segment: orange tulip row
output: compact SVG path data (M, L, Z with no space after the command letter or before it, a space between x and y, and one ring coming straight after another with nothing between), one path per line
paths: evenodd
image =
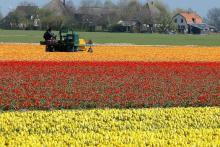
M220 62L220 47L215 47L181 46L94 46L94 53L83 52L71 53L51 53L45 52L45 47L43 46L31 44L0 44L0 61L143 61L150 62L161 61L174 62L172 61L179 62L183 62L187 61L192 62Z

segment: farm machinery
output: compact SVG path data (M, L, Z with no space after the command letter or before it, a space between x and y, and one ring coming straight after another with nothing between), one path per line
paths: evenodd
M40 42L41 45L46 45L46 52L72 52L85 51L87 50L86 47L89 47L88 52L92 53L93 52L92 45L93 47L93 42L90 40L86 42L84 39L80 39L78 33L73 31L72 29L65 28L61 28L59 32L59 40L56 39L56 36L55 36L51 39L43 41Z

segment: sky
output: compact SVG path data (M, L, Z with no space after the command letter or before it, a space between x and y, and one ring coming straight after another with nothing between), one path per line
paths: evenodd
M176 8L181 8L186 9L190 8L197 12L199 14L204 17L207 15L208 10L215 7L219 7L220 9L220 0L160 0L162 1L168 5L171 10L173 10ZM33 2L38 5L41 6L42 6L50 1L51 0L0 0L0 11L4 16L10 11L16 8L16 6L20 3L24 1ZM71 0L77 5L79 5L80 1L81 0ZM149 1L147 0L140 0L143 2ZM116 2L118 0L112 0Z

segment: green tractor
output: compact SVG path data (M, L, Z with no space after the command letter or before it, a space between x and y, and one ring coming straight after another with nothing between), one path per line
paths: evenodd
M59 40L57 40L55 36L52 40L41 41L40 44L42 45L46 45L46 52L71 52L86 51L86 47L89 47L88 52L93 52L92 45L93 47L93 43L90 39L87 43L84 39L80 39L78 33L73 31L72 29L65 28L61 28L59 32Z

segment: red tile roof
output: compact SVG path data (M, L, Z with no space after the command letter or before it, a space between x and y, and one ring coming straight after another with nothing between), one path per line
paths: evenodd
M203 21L202 17L197 14L194 12L183 12L179 14L182 15L186 20L188 24L193 23L199 24L203 23Z

